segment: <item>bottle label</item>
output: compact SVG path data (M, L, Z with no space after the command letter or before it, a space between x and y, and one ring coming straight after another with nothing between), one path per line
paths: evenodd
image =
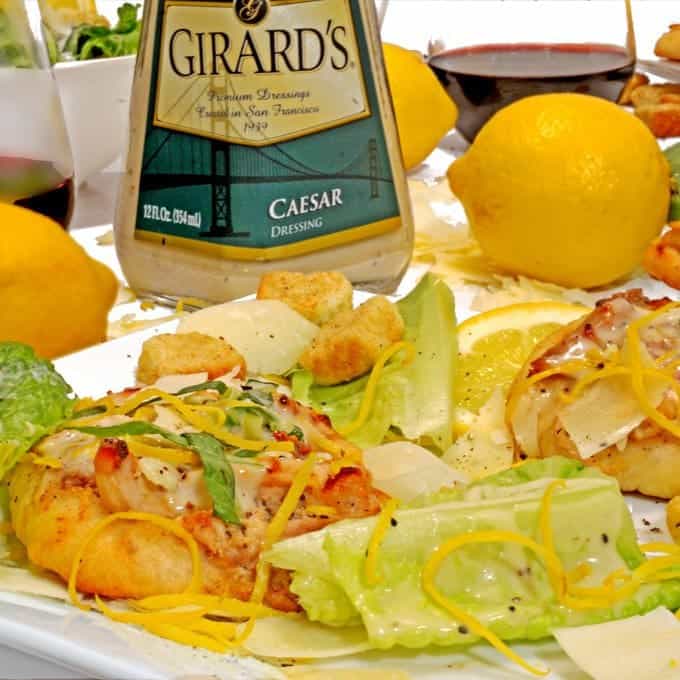
M280 259L381 234L402 226L386 139L358 0L160 0L155 36L149 107L141 171L136 237L235 259Z

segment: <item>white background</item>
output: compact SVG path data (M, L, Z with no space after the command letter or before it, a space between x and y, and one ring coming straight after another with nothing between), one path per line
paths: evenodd
M383 40L425 52L429 39L441 37L461 44L496 41L533 40L539 42L564 41L589 41L622 43L625 30L623 0L390 0L383 28ZM633 0L633 7L639 58L651 58L655 41L670 23L680 23L680 0ZM0 678L8 680L32 680L86 677L49 663L0 646ZM100 0L98 5L103 14L116 15L111 9L121 3L116 1Z

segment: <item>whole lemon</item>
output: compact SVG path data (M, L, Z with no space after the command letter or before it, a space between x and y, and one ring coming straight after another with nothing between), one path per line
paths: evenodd
M0 222L3 242L0 251L0 341L18 341L31 345L42 357L53 358L104 340L106 335L107 315L116 297L117 283L115 276L107 267L89 257L81 247L55 222L35 212L9 204L0 204Z
M661 231L667 216L670 197L669 166L654 137L641 121L611 102L585 95L564 93L527 97L499 111L482 129L468 151L451 165L447 174L451 187L463 204L472 230L486 255L507 270L570 287L591 287L607 284L631 272L640 263L646 246Z
M417 166L433 151L443 136L455 125L458 114L457 108L431 70L418 53L389 43L383 43L384 59L401 146L404 165L407 170Z

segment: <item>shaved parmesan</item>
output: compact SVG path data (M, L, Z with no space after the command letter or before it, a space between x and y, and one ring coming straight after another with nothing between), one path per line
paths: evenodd
M587 459L626 437L645 420L646 416L631 388L629 377L615 375L597 381L589 386L581 396L560 410L560 421L576 447L582 459ZM647 381L649 396L656 407L661 403L667 384L657 379Z
M139 467L144 477L152 483L163 488L168 491L175 491L179 485L180 475L176 468L168 463L158 459L149 457L142 457L138 459Z
M399 441L386 444L365 450L363 454L364 465L371 473L374 487L403 502L408 502L421 495L437 492L443 487L467 481L467 477L457 472L427 449L407 441Z
M250 374L282 374L295 366L300 356L318 332L319 328L284 303L276 300L252 300L241 302L231 302L203 309L183 319L179 324L178 333L198 332L223 339L234 347L245 359Z
M173 394L185 388L206 382L208 379L208 372L200 372L202 373L168 375L160 377L153 386L158 389Z
M257 656L272 658L327 658L359 653L371 649L365 629L359 626L353 627L331 627L312 622L301 616L277 616L258 619L251 634L244 643L244 647L251 653Z
M678 680L680 676L680 623L671 612L664 608L659 608L647 614L599 624L553 630L554 635L561 647L572 660L595 680Z

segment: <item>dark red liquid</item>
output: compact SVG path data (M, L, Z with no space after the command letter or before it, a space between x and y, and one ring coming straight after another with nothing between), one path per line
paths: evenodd
M611 45L585 44L495 44L461 48L438 54L430 59L430 66L459 108L458 129L471 141L487 120L501 108L519 99L532 95L556 92L576 92L598 96L613 101L617 100L625 83L633 73L634 61L624 48Z
M40 213L56 221L63 227L67 227L72 213L74 188L72 178L63 176L49 161L40 161L30 159L0 156L0 201L13 203Z

